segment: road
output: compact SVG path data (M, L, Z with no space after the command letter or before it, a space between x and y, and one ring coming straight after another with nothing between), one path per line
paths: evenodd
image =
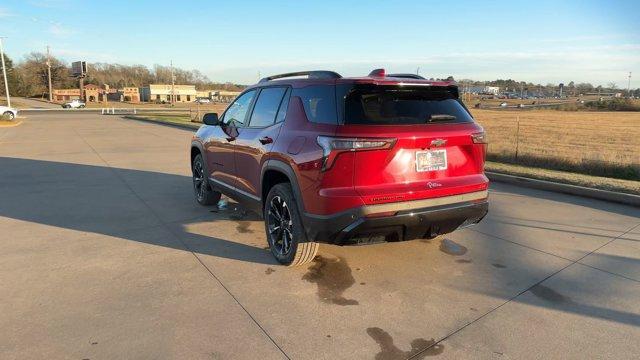
M322 246L317 260L308 267L288 268L277 265L265 248L264 228L255 215L245 213L233 203L225 210L198 206L193 199L188 161L189 131L116 117L85 113L28 114L22 125L0 131L0 359L53 358L315 359L504 358L637 358L640 353L640 209L593 200L492 183L490 214L480 225L435 239L357 247Z

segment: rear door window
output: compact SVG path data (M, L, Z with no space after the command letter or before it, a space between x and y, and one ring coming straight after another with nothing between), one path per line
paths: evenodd
M364 85L358 85L348 90L344 99L344 124L401 125L439 123L456 123L473 121L472 117L464 106L460 102L456 95L443 87L419 87Z
M278 111L284 95L287 89L286 87L271 87L262 89L256 101L249 125L251 127L266 127L274 124Z
M289 88L286 93L283 100L282 100L276 119L276 123L279 123L284 121L288 109L290 96L291 94L291 89Z
M316 123L333 124L337 124L337 113L335 95L335 85L315 85L302 88L294 89L291 96L298 96L302 101L306 115L309 121Z

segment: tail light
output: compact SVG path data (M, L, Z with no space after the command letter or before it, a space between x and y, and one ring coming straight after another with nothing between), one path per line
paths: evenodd
M346 138L323 136L317 136L317 144L323 149L322 170L323 171L330 169L338 155L343 152L352 151L360 151L386 149L392 148L395 143L396 139L390 138Z
M486 160L486 157L488 145L488 140L485 132L484 131L480 132L471 134L471 136L473 143L477 144L481 144L483 149L482 154L483 158L482 165L482 169L484 172L484 164Z
M484 132L475 133L471 135L471 136L473 143L482 144L487 144L488 142L488 140L485 132L483 131Z

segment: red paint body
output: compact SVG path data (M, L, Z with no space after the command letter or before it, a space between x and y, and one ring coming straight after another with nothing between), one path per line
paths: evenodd
M206 150L206 159L209 177L247 194L255 201L261 201L268 195L264 192L265 170L269 160L277 160L290 166L298 188L302 213L313 215L329 215L368 205L442 197L481 191L488 189L488 180L484 174L485 144L473 142L471 135L484 131L476 122L456 123L437 123L405 125L355 125L314 123L308 120L303 103L299 97L291 96L287 107L285 121L265 128L240 127L231 129L217 126L203 126L194 137L194 143ZM277 80L255 85L245 90L258 89L267 86L285 86L294 90L314 84L340 85L345 84L365 84L384 85L413 84L451 89L457 94L455 82L375 77L358 78ZM333 154L333 163L328 170L322 171L323 151L316 140L319 135L335 137L395 139L392 148L355 151L346 151ZM448 166L447 170L418 172L415 163L415 152L431 149L432 140L444 139L447 143L439 148L447 150ZM258 140L268 138L273 141L265 144Z

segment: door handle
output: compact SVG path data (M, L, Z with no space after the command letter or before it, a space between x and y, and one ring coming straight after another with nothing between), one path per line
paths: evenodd
M270 137L266 136L260 139L259 138L260 143L264 145L268 144L273 143L273 139Z
M229 142L235 141L236 138L234 137L226 137L226 140Z

